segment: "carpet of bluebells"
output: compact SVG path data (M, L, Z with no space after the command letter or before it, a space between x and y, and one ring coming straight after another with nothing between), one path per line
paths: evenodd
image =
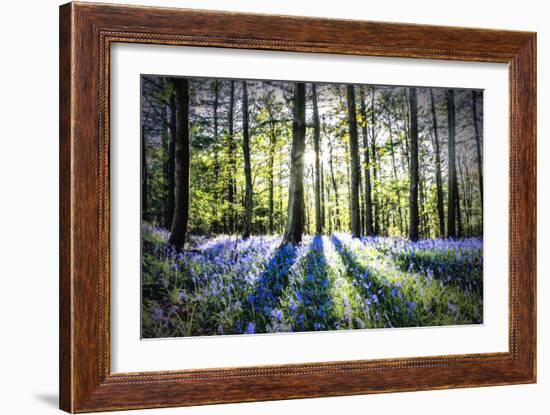
M219 236L214 238L192 237L184 252L178 252L166 243L168 232L145 224L143 231L142 278L142 336L146 338L332 330L474 324L481 323L483 314L482 240L477 238L449 240L441 239L412 242L405 239L380 237L351 238L349 234L338 233L328 236L305 236L302 244L296 247L289 245L281 246L281 236L253 236L246 240L233 236Z

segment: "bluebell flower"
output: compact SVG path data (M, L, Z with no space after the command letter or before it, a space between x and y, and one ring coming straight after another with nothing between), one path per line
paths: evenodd
M273 309L271 312L271 317L276 320L280 322L282 321L283 317L283 313L281 310L277 309Z

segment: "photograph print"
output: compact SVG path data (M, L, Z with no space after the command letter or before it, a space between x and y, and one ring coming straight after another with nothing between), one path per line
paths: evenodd
M149 338L277 333L483 324L483 90L262 80L195 78L141 75L141 336Z

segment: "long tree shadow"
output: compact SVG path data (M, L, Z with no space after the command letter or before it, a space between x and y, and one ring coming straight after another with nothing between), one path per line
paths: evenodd
M322 236L314 236L307 253L301 261L301 267L300 272L295 274L291 280L286 295L286 305L287 317L291 322L291 330L296 331L315 331L333 329L335 318L333 310L332 297L330 290L330 282L328 276L328 266L324 251L324 245Z
M236 330L251 334L257 332L265 332L267 323L270 321L270 315L274 307L277 307L283 292L288 284L290 269L294 263L298 253L298 247L291 244L285 244L276 249L272 256L268 261L262 274L257 278L253 292L247 297L243 306L243 315L241 319L237 324Z
M337 252L340 256L346 268L348 278L352 283L361 293L364 298L365 306L369 311L371 318L380 325L392 327L399 327L414 325L410 320L411 316L410 307L406 306L411 302L406 299L402 288L399 283L392 283L383 275L368 264L361 264L358 260L356 254L335 235L331 235L331 240Z

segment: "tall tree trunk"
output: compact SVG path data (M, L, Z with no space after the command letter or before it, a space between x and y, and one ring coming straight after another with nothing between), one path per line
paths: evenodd
M166 214L165 227L170 228L173 221L173 217L175 206L175 153L177 136L176 125L176 98L175 93L173 90L171 95L170 95L168 108L170 113L169 120L169 138L167 168L167 191Z
M409 239L413 241L418 240L419 234L419 217L418 194L419 175L418 160L418 125L417 102L417 93L416 88L409 88L410 128L410 175L409 198Z
M141 206L142 220L146 222L149 218L148 205L148 187L147 178L148 172L146 154L146 143L145 136L144 121L142 121L141 126Z
M437 208L439 224L439 236L443 237L445 234L445 224L444 203L444 199L441 168L441 156L438 129L433 90L430 88L431 109L433 126L433 141L435 157L436 194L437 198Z
M426 204L428 199L426 191L426 184L424 172L424 169L419 168L419 199L420 221L420 234L422 238L429 238L430 236L429 216L426 208Z
M405 135L405 139L401 143L401 147L405 147L401 150L403 151L403 155L407 165L407 169L410 169L410 160L409 156L410 152L410 147L409 142L411 133L410 130L410 119L408 110L410 106L410 99L407 93L407 89L411 88L403 88L402 110L403 122L403 128Z
M376 164L377 159L376 144L376 127L375 123L376 119L375 112L375 88L371 87L371 141L372 173L372 180L373 180L371 192L372 192L372 196L373 214L374 218L373 223L373 229L374 235L378 235L380 231L380 202L377 190L375 184L378 178L378 174Z
M467 185L466 183L468 175L468 170L466 165L462 157L458 157L457 164L459 177L460 177L459 183L457 185L460 195L460 190L462 190L462 197L460 198L462 201L464 215L465 219L465 224L466 232L464 232L464 228L462 225L460 233L462 237L465 234L471 234L470 229L470 213L468 197L467 192Z
M251 166L250 149L249 126L248 94L246 81L242 81L243 98L242 102L243 124L243 151L244 163L245 185L245 211L242 238L246 239L250 236L252 223L253 200L252 177Z
M330 183L326 183L325 186L326 202L327 200L326 209L326 215L327 213L326 220L327 218L326 224L328 224L328 233L332 235L333 225L333 219L334 215L332 213L331 192L331 190Z
M337 230L341 230L340 217L339 200L339 196L337 183L334 170L333 153L333 149L332 142L333 141L329 140L329 165L331 178L331 182L333 186L335 203L334 228Z
M320 151L320 125L318 109L318 103L317 89L315 84L312 84L313 114L313 135L314 141L315 163L314 181L315 199L315 210L316 234L322 234L323 228L321 205L321 184Z
M177 116L177 120L175 158L175 205L170 237L168 242L173 245L178 249L183 249L187 231L189 204L189 179L190 157L189 120L189 81L185 78L174 78L173 82L176 96Z
M458 157L456 157L456 149L455 151L455 190L456 215L457 223L457 230L456 228L457 237L462 237L463 233L462 218L461 198L460 196L459 181L458 176L459 164ZM456 142L455 145L456 147Z
M284 231L284 226L285 226L284 222L283 201L283 173L282 160L283 159L279 158L279 162L278 169L279 167L278 182L278 188L279 192L278 199L278 233L282 234Z
M305 140L306 127L305 118L306 96L304 83L296 83L294 91L292 134L291 162L287 224L282 244L290 243L295 245L301 243L304 224L304 162Z
M359 184L360 167L359 160L358 137L356 115L355 91L353 85L347 85L347 98L348 116L349 138L350 164L351 187L350 222L351 233L353 237L361 237L359 202Z
M365 231L366 235L370 236L374 234L373 223L372 198L371 193L371 182L370 169L371 167L369 146L366 108L364 88L362 86L360 90L362 127L363 143L364 167L364 211Z
M320 168L321 172L320 183L321 191L320 189L321 195L321 219L322 229L323 231L326 224L325 219L326 221L326 208L325 175L325 169L324 164L322 158L322 150L321 153L321 164Z
M220 165L218 155L218 150L219 144L218 140L219 136L219 119L218 115L219 103L219 93L220 85L217 79L213 83L214 89L213 117L214 154L213 167L214 178L213 195L213 200L216 201L219 199L218 189ZM214 218L212 222L212 227L215 232L219 232L220 225L219 221L218 212L214 210Z
M456 227L457 193L456 172L455 139L455 113L454 90L447 90L446 93L448 120L448 201L447 236L450 237L457 237Z
M236 188L236 183L235 179L236 173L235 147L234 130L234 92L235 88L234 81L230 80L230 97L228 115L228 150L229 172L229 179L227 184L228 188L228 205L229 203L228 215L229 229L230 233L235 233L235 215L234 208Z
M268 163L268 182L269 198L268 203L269 207L268 228L270 234L274 234L274 161L275 153L276 137L275 120L272 113L270 116L270 135Z
M482 154L481 137L478 124L477 107L477 100L478 92L473 90L472 93L472 108L474 129L475 135L477 156L478 172L479 183L480 195L481 206L483 210L483 177L482 158Z
M391 118L391 115L388 111L388 128L390 144L391 155L392 161L392 169L394 177L395 184L396 190L398 214L399 222L399 229L401 234L404 234L403 225L403 220L404 222L403 215L401 205L401 195L400 188L397 171L395 157L395 145L393 139L393 134Z

